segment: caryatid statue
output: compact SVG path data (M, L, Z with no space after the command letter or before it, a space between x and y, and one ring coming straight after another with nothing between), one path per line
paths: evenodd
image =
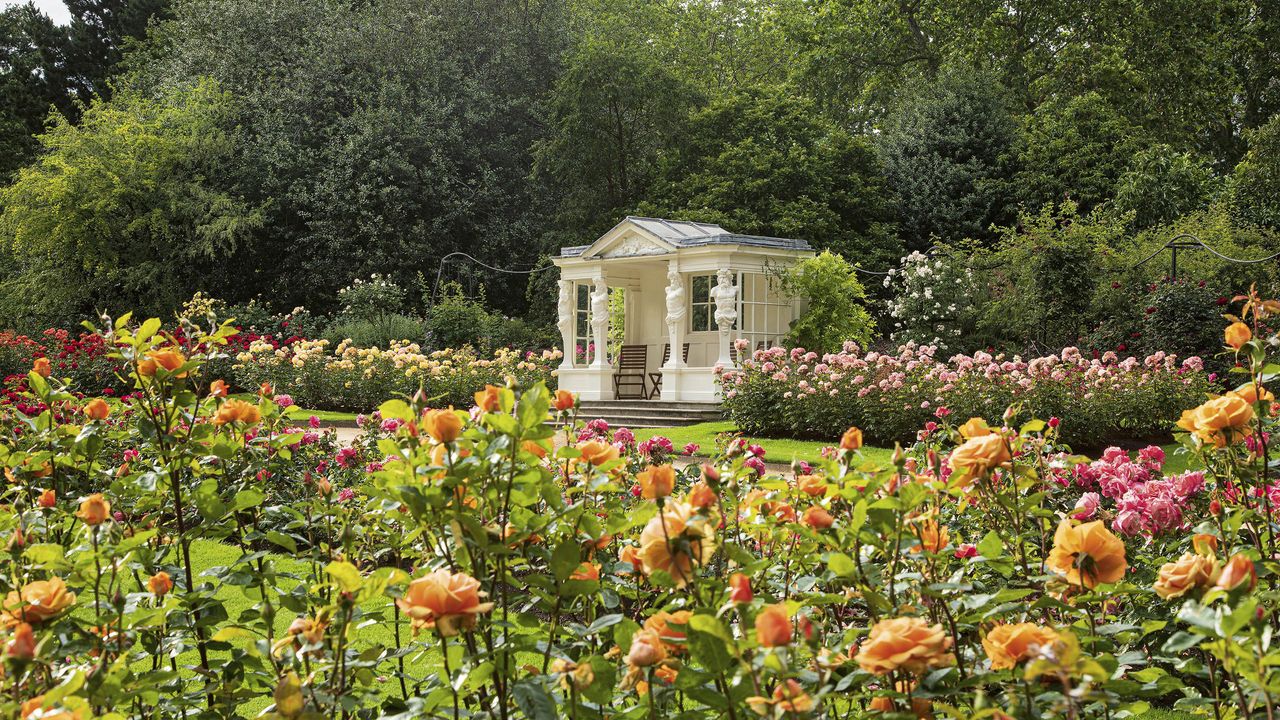
M682 342L684 323L688 311L684 284L677 269L672 265L667 272L668 284L665 291L666 303L666 313L665 320L668 332L668 340L670 347L670 352L665 367L678 368L683 366L683 346Z
M592 363L593 367L607 367L609 364L607 354L608 348L609 294L606 282L603 278L596 278L594 282L593 290L590 296L591 320L595 350L595 357Z
M557 325L562 337L562 347L565 353L560 368L573 369L576 352L575 342L574 291L574 281L561 279L558 283L559 287L558 310L558 320Z
M718 283L711 290L710 294L715 303L716 308L714 318L719 332L720 350L717 364L726 367L732 366L733 362L730 352L730 334L738 316L736 308L737 304L738 288L733 285L730 270L722 269L717 272Z

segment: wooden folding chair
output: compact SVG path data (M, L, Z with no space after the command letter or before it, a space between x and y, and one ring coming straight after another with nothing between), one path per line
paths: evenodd
M647 345L623 345L620 350L613 377L614 393L615 398L622 399L648 399L646 378L647 372ZM636 388L638 385L638 391L630 391L626 394L622 393L624 387Z

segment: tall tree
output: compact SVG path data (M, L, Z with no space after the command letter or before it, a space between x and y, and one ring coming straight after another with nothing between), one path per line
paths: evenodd
M1012 158L1017 132L1006 93L991 76L961 68L944 69L933 81L919 80L909 85L882 125L876 144L890 184L898 199L898 222L903 243L910 250L922 250L936 241L951 242L966 238L990 239L992 226L1008 220L1014 195L1011 180L1015 166Z

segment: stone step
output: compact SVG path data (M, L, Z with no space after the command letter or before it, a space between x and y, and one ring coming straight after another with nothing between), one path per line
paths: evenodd
M688 411L702 413L719 413L723 411L720 403L676 401L646 400L623 400L613 399L607 400L581 401L581 409L594 411L607 410L617 410L656 411L664 412L673 411Z
M579 419L586 422L596 419L603 419L612 427L644 428L661 427L677 427L724 419L720 413L711 414L691 414L673 413L651 414L609 412L591 412L584 410L579 413Z

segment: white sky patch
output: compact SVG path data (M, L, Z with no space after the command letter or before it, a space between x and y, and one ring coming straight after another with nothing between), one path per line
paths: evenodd
M63 0L33 0L34 4L45 14L50 17L55 24L62 25L69 23L70 19L70 14ZM7 8L12 6L26 4L27 0L0 0L0 8Z

